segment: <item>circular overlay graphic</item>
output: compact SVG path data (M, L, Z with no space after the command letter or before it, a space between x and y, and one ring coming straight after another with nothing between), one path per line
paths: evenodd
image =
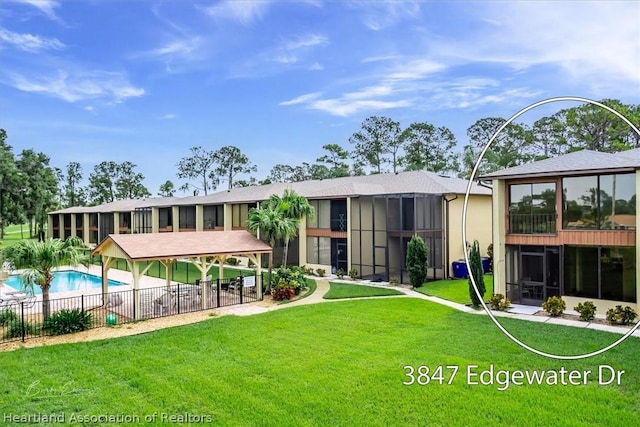
M468 182L465 194L462 216L462 241L463 247L466 247L467 238L466 235L466 224L468 204L468 200L472 184L480 164L486 152L499 134L511 123L517 118L523 114L539 106L556 102L569 101L573 101L591 104L602 108L610 112L615 115L626 123L640 136L640 131L631 121L615 110L604 104L586 98L569 96L555 97L539 101L524 108L515 114L504 123L493 135L481 152L479 157L475 164ZM482 299L473 275L469 275L475 292L479 299L484 309L499 329L514 342L529 351L539 355L554 359L563 360L574 360L587 358L598 355L616 346L625 340L640 327L640 322L637 322L635 326L620 338L611 344L594 352L576 355L558 355L544 352L534 348L526 344L514 336L501 325ZM470 265L469 257L465 250L464 258L467 264Z

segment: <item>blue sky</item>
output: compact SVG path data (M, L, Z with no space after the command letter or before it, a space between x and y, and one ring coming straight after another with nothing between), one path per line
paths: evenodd
M400 122L403 128L414 122L427 122L452 129L460 147L467 143L466 129L480 118L496 116L508 118L523 107L549 97L568 95L594 99L613 98L632 104L640 103L640 2L573 2L285 1L232 1L3 0L0 4L0 123L16 152L28 147L47 153L58 168L73 160L82 163L86 179L94 165L104 160L133 161L145 176L148 189L155 194L160 183L170 178L179 187L175 164L193 145L216 149L224 145L237 145L258 167L257 178L265 178L274 164L312 163L323 154L322 145L336 143L351 150L348 140L368 115L384 115ZM529 122L570 105L555 104L529 112L520 121Z

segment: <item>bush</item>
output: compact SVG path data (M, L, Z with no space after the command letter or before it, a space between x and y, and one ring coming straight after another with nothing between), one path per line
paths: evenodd
M552 296L542 303L542 307L550 316L555 317L559 316L563 313L566 308L566 304L564 300L557 296Z
M319 277L324 277L324 276L326 272L326 270L322 268L318 268L317 270L316 268L316 272Z
M481 299L483 299L486 289L484 282L484 274L479 246L479 243L476 239L470 249L469 258L470 265L469 268L469 277L468 281L469 293L473 307L481 306ZM472 280L472 275L480 295L480 299L475 291Z
M15 319L7 324L7 329L4 335L4 339L8 339L20 337L22 336L22 325L19 319ZM25 331L25 335L36 335L36 331L37 329L36 325L30 322L25 322L24 327Z
M358 277L358 271L359 270L351 268L348 273L350 278L353 280L356 280Z
M283 286L281 287L272 291L272 296L274 300L278 301L289 300L293 299L295 295L295 290L287 286Z
M487 256L489 259L489 271L492 272L493 270L493 243L492 243L488 245L487 252Z
M248 261L248 267L256 267L255 263L250 259Z
M511 304L510 300L504 297L504 295L500 294L494 294L489 301L489 306L490 304L491 309L499 311L505 311L509 308Z
M91 313L76 308L74 309L64 309L51 315L45 323L44 328L52 335L59 335L77 332L89 329L91 328L93 321L93 317Z
M344 275L345 274L343 268L342 270L341 268L336 271L336 274L339 279L343 279Z
M614 309L609 309L606 314L606 319L612 324L628 325L633 322L637 315L634 309L629 306L627 306L623 309L621 305L617 305Z
M399 285L400 283L400 279L396 276L392 276L391 278L390 276L389 283L392 285Z
M315 274L314 273L313 268L305 266L301 267L303 268L304 274L311 275Z
M225 260L225 264L232 265L230 266L235 266L239 265L240 261L236 258L234 257L230 257Z
M12 310L8 309L4 309L4 310L0 312L0 326L6 326L10 324L12 322L18 320L18 316Z
M580 313L580 319L584 321L590 321L594 319L596 311L596 307L593 302L589 301L584 302L586 303L580 303L573 309Z
M415 288L421 287L426 280L428 264L428 255L429 251L423 239L415 234L407 244L406 267L408 272L410 284Z
M305 288L307 284L304 275L304 271L303 267L294 266L290 267L279 267L275 273L274 288L277 292L283 287L287 287L293 290L294 294L298 294L301 289Z

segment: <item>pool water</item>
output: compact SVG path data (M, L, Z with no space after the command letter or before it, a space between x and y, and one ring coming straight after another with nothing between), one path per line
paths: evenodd
M54 277L50 289L50 293L72 291L93 289L102 287L102 277L73 270L66 270L52 273ZM22 290L22 281L20 275L12 275L3 283L17 290ZM124 283L113 280L108 280L109 287L126 285ZM40 287L36 285L34 288L34 293L39 296L42 292Z

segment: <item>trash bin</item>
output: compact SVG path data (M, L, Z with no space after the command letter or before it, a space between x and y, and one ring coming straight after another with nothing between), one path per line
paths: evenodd
M468 278L468 272L466 263L464 259L456 261L455 260L452 264L453 274L454 278L459 278L463 279Z
M492 260L488 257L482 257L482 263L483 273L486 274L490 272L491 270L490 261Z

